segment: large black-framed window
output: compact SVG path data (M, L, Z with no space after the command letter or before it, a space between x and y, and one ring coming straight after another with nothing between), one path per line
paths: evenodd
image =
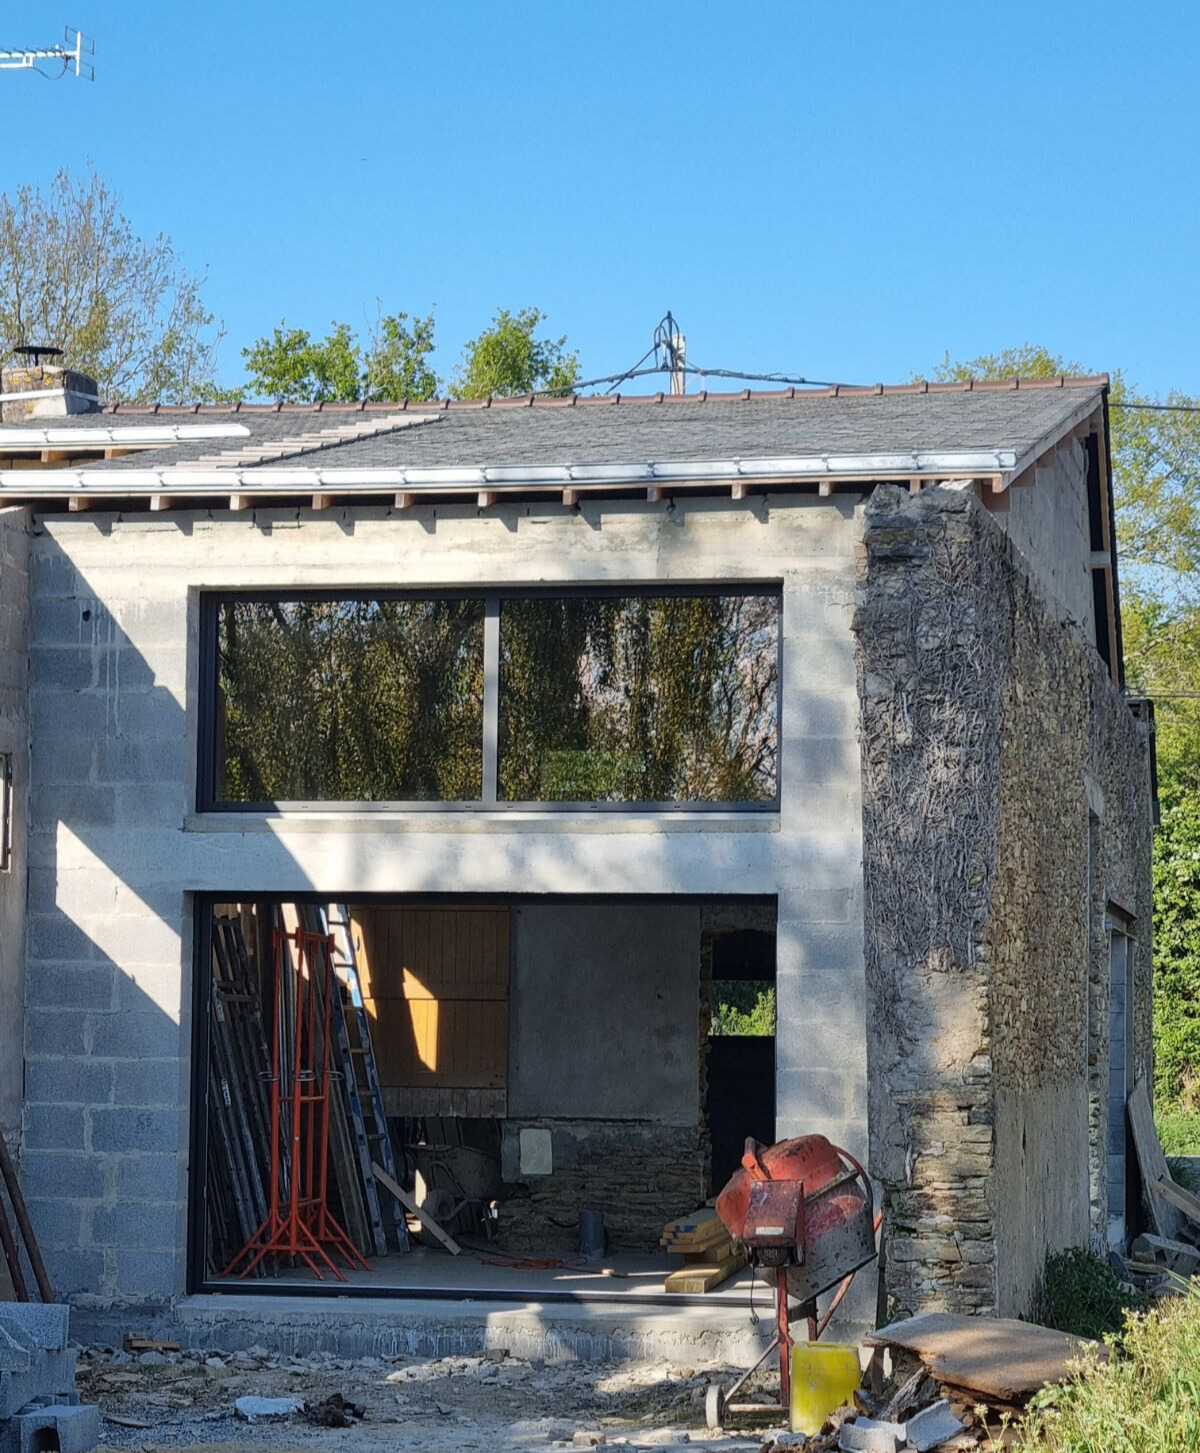
M701 586L589 587L468 592L334 591L216 592L202 595L198 810L251 812L293 808L584 809L776 809L779 798L781 591L777 584Z

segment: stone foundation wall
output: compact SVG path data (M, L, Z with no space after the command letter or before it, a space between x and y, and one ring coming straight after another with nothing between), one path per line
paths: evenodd
M1135 920L1137 1045L1143 1064L1149 1051L1150 787L1145 733L1080 627L1064 620L1029 579L1021 556L968 489L933 489L915 496L882 487L868 506L862 596L856 620L863 748L864 858L872 1171L883 1184L888 1287L895 1304L906 1309L1023 1312L1047 1249L1086 1242L1098 1216L1095 1187L1104 1185L1093 1100L1107 1051L1107 946L1096 930L1108 901L1121 901Z
M574 1250L578 1243L578 1215L583 1207L602 1211L611 1250L647 1252L656 1248L665 1222L694 1209L706 1199L707 1137L699 1130L632 1122L554 1121L530 1122L551 1130L553 1165L551 1174L518 1177L515 1138L521 1128L508 1121L504 1129L504 1180L521 1180L520 1193L501 1202L499 1230L500 1246L509 1251Z

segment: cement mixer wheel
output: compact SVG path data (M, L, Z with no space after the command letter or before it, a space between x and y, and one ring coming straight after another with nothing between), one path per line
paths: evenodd
M715 1430L721 1429L724 1425L725 1405L723 1389L718 1384L712 1384L707 1387L705 1405L706 1423L709 1428Z

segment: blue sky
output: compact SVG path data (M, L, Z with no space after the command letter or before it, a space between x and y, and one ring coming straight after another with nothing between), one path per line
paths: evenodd
M1123 368L1139 388L1200 393L1196 319L1200 7L1180 3L830 4L491 4L146 3L142 0L20 0L0 6L0 46L55 41L67 21L96 37L95 84L0 72L0 188L47 181L59 166L92 163L119 191L138 230L170 233L188 264L208 270L207 303L226 324L225 381L241 377L240 348L281 319L322 332L334 318L365 324L380 297L387 309L435 310L443 374L497 306L539 305L579 349L585 376L631 366L668 306L684 324L694 362L857 382L897 381L940 360L1035 340L1097 369Z

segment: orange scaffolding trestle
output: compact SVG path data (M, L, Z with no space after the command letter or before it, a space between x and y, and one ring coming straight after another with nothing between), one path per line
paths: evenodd
M274 1024L271 1078L271 1157L269 1209L266 1218L223 1273L245 1278L268 1256L300 1260L322 1281L326 1270L345 1281L330 1252L340 1255L351 1268L369 1269L369 1265L330 1210L327 1199L332 1068L331 1055L332 997L338 990L333 978L333 936L298 928L290 934L274 929ZM286 1031L292 1038L292 1051L285 1081L281 1040ZM290 984L289 947L295 947L296 974Z

